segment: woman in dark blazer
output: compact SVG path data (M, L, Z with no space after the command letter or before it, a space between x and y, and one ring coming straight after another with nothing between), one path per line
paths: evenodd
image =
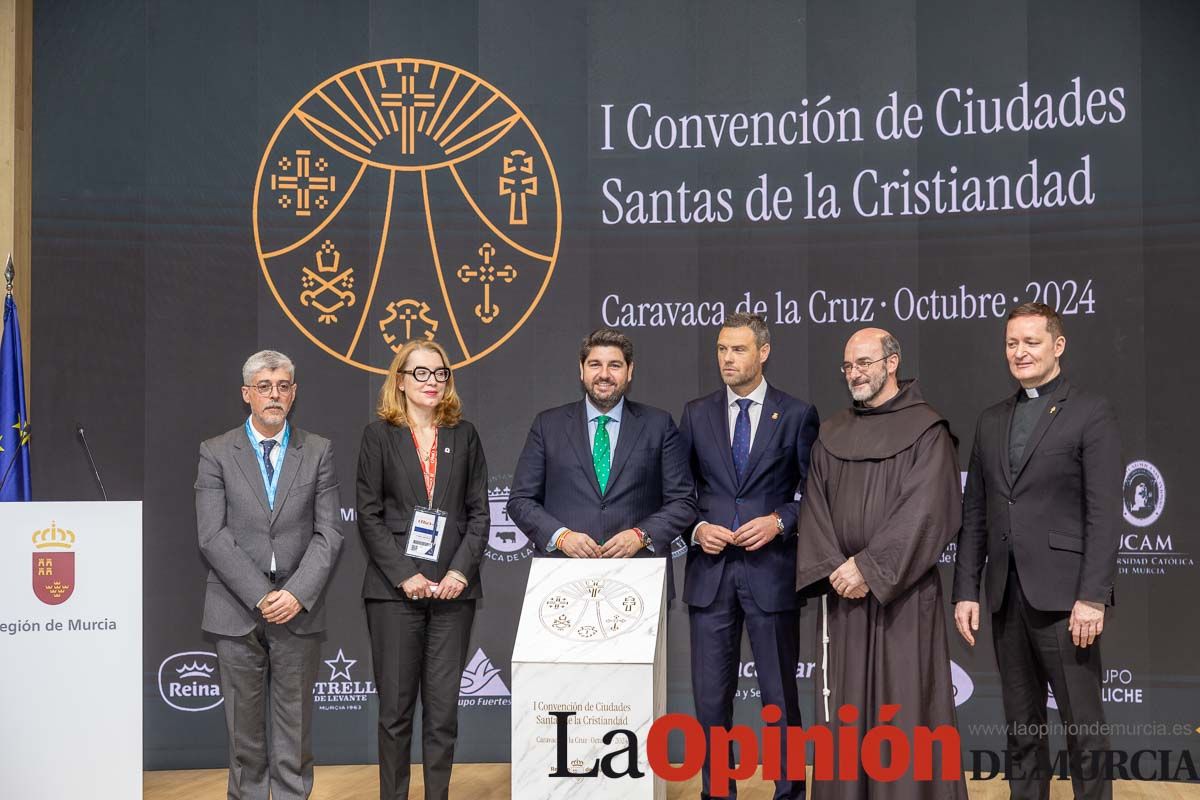
M461 406L444 348L434 342L414 339L395 355L381 391L377 412L380 419L364 429L357 472L358 528L368 557L363 589L379 705L378 739L381 800L408 799L413 714L419 690L422 702L425 799L447 799L455 747L460 679L466 660L476 601L482 594L478 571L489 530L488 474L480 440L472 424L461 418ZM416 555L408 545L414 509L431 509L446 516L436 557L425 547Z

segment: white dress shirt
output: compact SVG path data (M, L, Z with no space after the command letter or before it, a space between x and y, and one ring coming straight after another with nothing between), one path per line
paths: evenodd
M602 412L595 407L590 398L585 395L585 409L587 417L588 442L589 452L594 453L595 437L598 426L598 417L602 415L609 417L605 427L608 433L610 442L609 455L610 465L617 446L624 406L623 396L616 406L607 412ZM556 550L559 537L568 529L564 526L555 531L551 537L549 551Z
M763 407L768 386L767 382L764 377L755 389L743 398L727 386L726 391L728 430L731 448L735 431L736 421L740 413L740 407L737 400L748 399L752 401L748 411L750 422L750 440L749 447L752 449ZM703 519L693 528L692 543L696 544L696 533L701 525L708 524Z

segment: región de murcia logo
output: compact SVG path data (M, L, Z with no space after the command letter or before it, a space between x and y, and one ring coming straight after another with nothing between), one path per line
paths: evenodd
M447 348L457 368L492 353L523 325L537 306L553 274L561 237L561 196L551 157L529 119L504 93L481 78L442 62L404 58L366 63L330 77L301 98L284 117L265 147L255 184L252 221L257 252L265 280L285 315L316 345L342 362L383 374L393 354L410 338L436 339Z
M76 541L76 534L72 531L60 528L52 521L50 527L32 533L34 549L32 556L32 584L34 595L46 605L59 605L68 600L75 588L75 555L71 550Z

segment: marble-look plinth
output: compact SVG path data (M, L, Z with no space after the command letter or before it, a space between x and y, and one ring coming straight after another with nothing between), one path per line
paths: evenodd
M611 798L665 799L665 783L648 769L645 746L651 723L665 712L666 628L665 561L645 558L628 560L590 560L535 559L531 567L512 660L512 797L517 798ZM558 764L558 724L551 711L576 711L568 726L567 751L571 773L587 773L600 758L627 747L628 737L618 734L610 744L603 744L604 735L619 728L633 732L637 739L637 765L643 777L551 777ZM616 768L625 772L629 759L623 754L616 759Z

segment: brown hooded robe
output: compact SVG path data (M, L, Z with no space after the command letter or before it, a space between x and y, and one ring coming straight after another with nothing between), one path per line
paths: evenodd
M855 405L824 422L814 448L799 522L797 588L803 590L826 579L852 555L867 584L869 595L857 600L842 598L825 584L824 611L817 627L816 720L838 733L838 708L847 703L858 708L859 739L880 722L880 707L888 703L902 706L890 723L904 731L911 747L915 726L956 725L942 589L936 565L943 550L959 531L961 520L961 482L955 447L946 421L925 402L915 381L902 382L899 394L878 408ZM964 782L941 780L940 746L935 746L933 781L914 781L910 751L909 768L900 780L888 783L870 780L860 766L858 781L812 781L809 795L816 800L875 798L966 800Z

